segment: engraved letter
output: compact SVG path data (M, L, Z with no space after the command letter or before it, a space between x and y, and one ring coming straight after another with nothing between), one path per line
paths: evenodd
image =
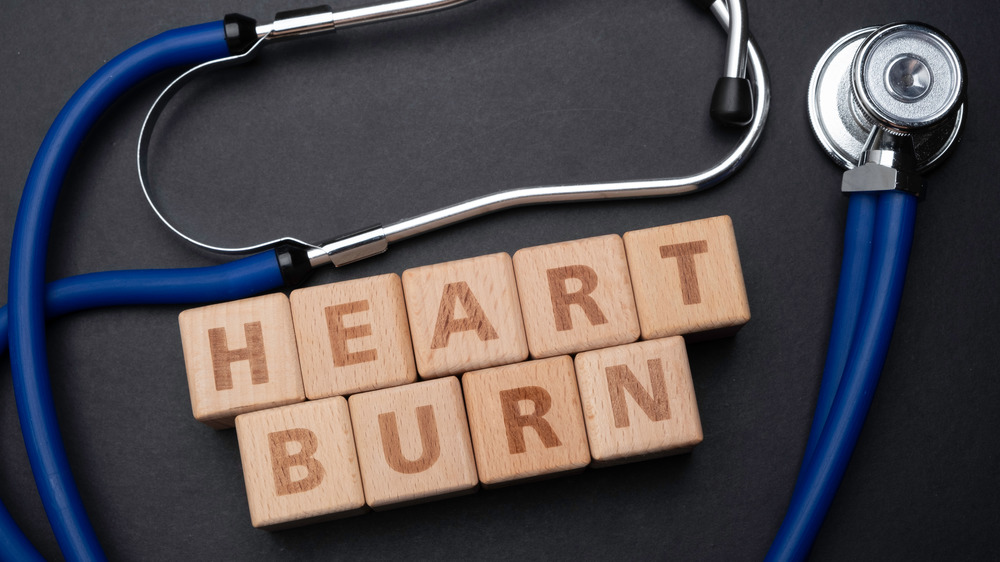
M341 367L374 361L377 359L377 349L369 349L353 352L348 352L347 340L365 337L372 335L372 329L370 324L345 326L343 316L368 311L370 307L370 302L366 300L326 307L325 311L332 353L335 366Z
M700 303L701 299L696 266L694 255L708 252L708 244L706 240L663 246L660 247L661 258L677 258L682 293L683 303L687 305Z
M500 398L510 454L525 453L526 449L523 428L530 426L534 428L546 448L561 446L561 442L551 426L543 417L551 407L551 396L544 388L533 386L500 391ZM534 403L534 410L531 414L525 415L521 413L520 401L530 401Z
M252 385L268 383L268 372L265 354L261 322L244 323L244 330L246 342L246 348L229 350L225 328L213 328L208 331L216 391L233 389L231 363L244 360L249 362Z
M268 434L273 474L277 495L282 496L309 491L319 486L325 475L325 470L322 464L313 457L318 447L318 439L314 432L301 428L297 428ZM306 472L304 477L293 481L291 475L291 469L296 465L304 468ZM297 441L300 445L299 453L289 454L287 443Z
M445 285L440 304L432 342L431 349L438 349L447 347L451 333L474 330L481 341L494 340L500 338L465 281ZM456 300L460 301L466 315L464 318L454 318Z
M670 418L670 412L665 379L661 359L648 359L647 364L649 370L652 394L648 393L627 365L621 365L606 367L606 374L608 387L616 428L622 428L631 426L623 389L628 392L646 415L653 421L662 421Z
M582 265L575 265L547 270L548 283L557 332L573 329L569 306L574 304L580 306L589 321L593 325L606 324L607 320L594 299L588 295L596 289L598 282L598 276L592 268ZM570 278L580 279L582 285L580 290L570 293L566 292L566 281Z
M380 414L378 418L384 456L390 467L396 471L405 474L413 474L425 471L433 465L440 456L440 447L439 438L433 406L427 405L416 408L416 415L422 450L421 456L415 460L407 460L402 451L395 412Z

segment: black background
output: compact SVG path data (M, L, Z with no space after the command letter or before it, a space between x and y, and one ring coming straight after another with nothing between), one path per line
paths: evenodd
M759 149L742 172L710 191L682 198L553 206L506 212L398 244L385 255L339 270L322 270L308 282L320 284L501 251L726 214L734 219L753 319L735 338L689 346L706 441L687 456L649 461L277 533L254 530L250 525L235 432L210 430L192 419L174 306L107 309L72 315L49 325L49 348L55 397L71 464L98 535L113 559L582 558L761 559L780 523L802 454L818 385L832 311L846 202L838 192L840 173L811 136L804 104L809 76L821 53L838 38L858 28L909 18L944 29L962 48L969 68L969 120L963 141L950 159L928 176L929 196L920 206L909 279L884 375L854 457L813 551L816 560L997 558L1000 547L1000 449L997 369L998 249L995 123L999 119L996 38L1000 12L993 2L822 1L762 0L749 4L751 26L769 65L774 88L770 119ZM654 0L480 0L452 11L269 47L252 66L216 73L189 86L164 114L151 152L152 173L165 208L191 233L219 243L253 242L285 233L316 241L370 224L397 220L476 195L527 185L678 176L700 170L720 157L737 137L711 125L707 102L723 61L723 35L713 19L687 2ZM288 1L221 0L32 2L5 1L0 56L0 247L9 247L19 195L36 149L61 105L93 71L120 51L158 32L239 11L268 22ZM170 76L158 76L134 91L101 120L77 157L59 203L49 256L49 278L110 269L202 266L219 262L184 245L156 221L138 190L133 153L143 113ZM60 556L33 484L19 430L6 358L0 370L0 497L46 557ZM1 259L0 294L6 294L8 263Z

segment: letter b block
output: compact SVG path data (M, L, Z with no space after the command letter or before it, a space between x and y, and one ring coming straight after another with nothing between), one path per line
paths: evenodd
M184 355L194 418L218 429L232 427L234 417L239 414L304 401L304 395L288 298L280 293L187 310L181 313L179 320Z
M439 379L352 395L349 402L367 503L374 509L400 506L473 491L478 483L460 384L456 377Z
M591 452L596 465L607 465L684 452L701 442L703 437L684 340L679 336L577 354L575 363Z
M347 402L342 396L329 399L315 401L240 415L235 420L252 523L254 527L276 529L353 515L365 511L364 497Z
M505 484L583 468L591 461L572 359L568 355L468 373L462 378L480 481L486 486Z
M712 218L630 232L624 234L624 239L643 339L648 340L677 335L694 335L696 339L732 335L749 320L750 314L732 222L727 215Z

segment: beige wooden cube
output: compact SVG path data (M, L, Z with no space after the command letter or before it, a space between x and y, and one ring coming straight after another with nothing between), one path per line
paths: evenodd
M466 373L462 380L479 477L484 487L507 484L585 468L591 460L572 360L568 355Z
M413 382L417 377L400 277L394 273L297 290L291 293L290 301L306 397L311 399L350 394Z
M590 447L595 466L609 465L686 452L702 441L703 435L684 341L682 337L676 336L577 354L575 360L576 370Z
M366 511L364 496L347 402L342 396L239 415L235 421L252 524L259 528L277 529L353 515Z
M643 340L676 335L693 335L695 340L731 335L750 319L750 312L732 222L728 215L636 231L626 232L624 238Z
M179 323L193 413L196 419L218 429L232 427L235 415L303 401L304 395L288 298L279 293L186 310L179 315Z
M514 254L513 262L529 350L533 358L541 358L633 342L639 338L640 331L623 242L619 236L614 234L523 249Z
M402 280L418 373L425 379L462 373L466 371L521 361L528 357L528 351L511 259L506 252L405 270Z
M366 501L374 509L396 507L473 492L478 483L460 383L455 376L421 382L354 395L348 399L356 438Z

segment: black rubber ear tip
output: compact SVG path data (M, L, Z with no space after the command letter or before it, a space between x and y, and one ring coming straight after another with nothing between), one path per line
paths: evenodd
M753 102L750 82L746 78L722 77L717 82L713 95L710 113L713 119L718 123L729 126L744 126L750 123L753 117Z
M711 6L716 0L691 0L696 4L706 10L710 10Z

